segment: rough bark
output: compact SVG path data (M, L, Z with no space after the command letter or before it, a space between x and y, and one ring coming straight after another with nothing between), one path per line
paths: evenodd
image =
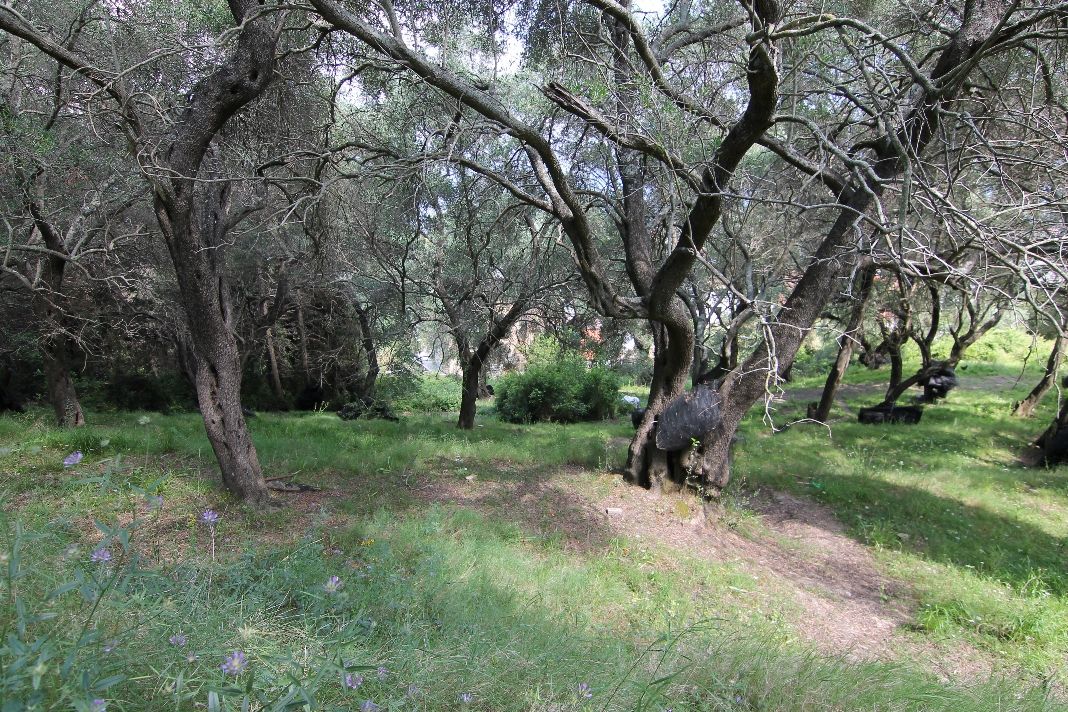
M1048 358L1045 370L1041 379L1026 397L1014 406L1013 416L1024 418L1033 417L1035 409L1049 390L1053 387L1062 361L1067 339L1063 336L1059 336L1054 343Z
M872 290L876 269L874 265L869 264L862 267L857 277L854 289L854 302L849 321L843 333L839 338L839 350L836 360L829 373L818 405L810 417L824 423L828 418L838 389L850 363L858 332L862 326L864 312Z

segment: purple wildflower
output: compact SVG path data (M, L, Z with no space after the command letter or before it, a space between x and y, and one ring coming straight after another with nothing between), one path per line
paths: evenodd
M221 666L221 670L228 675L239 675L246 670L248 663L245 653L239 650L234 650L231 654L227 656Z
M416 684L411 683L406 687L406 692L407 696L412 697L416 697L421 694L421 690Z
M590 685L586 682L581 682L577 687L577 693L580 698L587 699L591 699L593 695Z
M146 497L146 504L149 510L158 510L162 509L164 503L164 499L162 495L150 495Z
M189 651L185 657L186 662L191 664L197 661L198 657L195 653Z
M338 576L335 575L330 577L323 587L327 594L336 594L344 585Z
M101 698L94 698L90 703L89 708L90 712L106 712L107 704L105 700Z
M473 694L469 692L462 692L458 698L460 703L465 705L470 704L473 700Z
M360 712L377 712L383 708L379 705L370 700L364 700L359 707Z
M220 521L220 515L213 510L209 509L203 512L200 516L201 522L212 528Z
M364 676L357 674L349 673L344 676L344 685L350 689L356 689L362 685L364 681Z
M63 461L64 468L70 468L75 466L80 463L84 456L81 451L76 451L69 454Z
M187 636L180 632L169 637L170 644L179 647L184 647L187 643Z
M93 563L102 564L111 561L112 555L110 551L105 547L99 547L93 551L90 558Z
M388 668L381 666L377 668L376 675L379 680L385 680L389 673Z

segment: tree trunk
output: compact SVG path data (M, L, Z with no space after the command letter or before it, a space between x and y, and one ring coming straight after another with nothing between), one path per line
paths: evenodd
M360 385L360 397L366 399L373 398L377 379L380 373L380 369L369 311L357 302L354 302L354 309L357 315L361 331L361 342L367 368Z
M683 393L691 365L694 339L691 321L681 299L676 299L672 306L673 320L653 321L651 325L654 342L654 364L647 409L629 446L625 477L628 481L658 492L670 492L679 490L686 484L685 453L667 452L655 447L655 422L659 414L670 401Z
M207 436L219 463L224 487L252 505L262 505L271 499L242 410L240 353L230 320L230 296L222 273L224 255L218 247L220 235L210 235L219 224L191 224L183 211L171 211L157 199L157 210L175 268L194 355L193 364L197 397ZM223 203L229 187L204 187L204 194L198 196L198 213L216 216L227 212Z
M461 429L469 430L474 428L480 377L483 367L482 361L477 358L471 358L464 364L462 382L462 396L457 427Z
M79 427L85 425L85 417L77 395L70 371L68 346L64 335L60 333L43 336L40 352L44 368L49 398L55 412L58 427Z
M858 332L862 325L865 308L873 286L876 269L874 265L866 265L858 275L855 289L856 299L847 327L839 339L840 348L835 362L828 375L820 401L815 411L810 417L821 422L827 421L839 386L849 366Z
M311 379L311 371L310 362L307 344L307 335L304 321L302 300L297 299L297 323L301 354L301 363L304 376L304 385L307 386Z
M903 361L901 353L901 344L888 338L887 343L887 351L890 361L891 368L889 381L886 396L886 402L895 402L897 398L891 399L891 395L900 389L903 377Z
M272 328L266 329L266 344L269 362L272 389L278 402L278 407L281 407L285 400L285 393L281 381L277 355L274 343L273 332Z
M1055 383L1056 375L1060 367L1067 338L1062 336L1055 340L1050 354L1048 358L1045 371L1041 379L1028 395L1016 405L1013 411L1014 416L1024 418L1032 417L1038 404Z
M63 236L45 218L37 202L30 200L27 205L35 226L51 253L42 262L41 281L45 289L44 294L34 294L32 305L41 329L39 350L45 373L49 400L54 409L58 427L79 427L85 425L85 419L70 372L69 341L63 327L65 316L61 303L66 301L63 291L68 252Z

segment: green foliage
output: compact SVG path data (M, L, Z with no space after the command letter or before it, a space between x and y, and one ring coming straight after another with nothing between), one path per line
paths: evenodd
M398 374L380 377L376 389L378 398L391 404L394 410L400 412L438 412L458 410L462 396L462 387L460 379L451 376L402 372Z
M519 423L547 421L569 423L585 420L601 420L615 417L619 409L619 378L612 372L600 367L587 368L576 356L530 367L524 372L505 375L496 386L496 406L503 420Z

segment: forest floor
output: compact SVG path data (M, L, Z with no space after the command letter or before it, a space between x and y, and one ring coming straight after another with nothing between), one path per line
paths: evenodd
M1068 659L1068 470L1023 469L1018 456L1051 414L1052 396L1037 420L1012 419L1007 410L1031 382L1004 371L975 369L946 403L928 408L920 426L860 427L850 414L880 396L879 374L853 372L830 428L798 423L820 379L801 380L747 419L736 457L736 478L710 519L690 495L659 496L623 484L617 473L625 456L629 423L519 426L498 422L487 404L473 432L456 432L450 415L407 415L402 422L345 423L330 415L262 415L251 422L266 472L315 485L320 491L278 495L286 505L273 512L254 512L228 501L219 490L196 415L93 414L89 428L59 432L43 410L0 418L0 494L8 535L9 601L0 624L28 646L20 654L9 640L0 656L59 661L37 683L58 706L77 707L100 695L120 709L240 708L269 708L297 690L322 704L353 708L366 698L391 709L910 710L1062 709ZM34 688L32 668L6 660L0 684L10 698ZM236 686L218 668L232 648L247 653L253 670ZM198 523L197 514L210 507L222 516L215 528ZM86 454L81 464L65 469L60 460L74 449ZM88 561L102 545L114 554L105 565ZM355 690L343 683L346 670L367 679ZM168 641L177 631L189 639L180 652ZM324 591L330 576L339 576L340 594ZM159 510L145 506L155 493L165 498Z

